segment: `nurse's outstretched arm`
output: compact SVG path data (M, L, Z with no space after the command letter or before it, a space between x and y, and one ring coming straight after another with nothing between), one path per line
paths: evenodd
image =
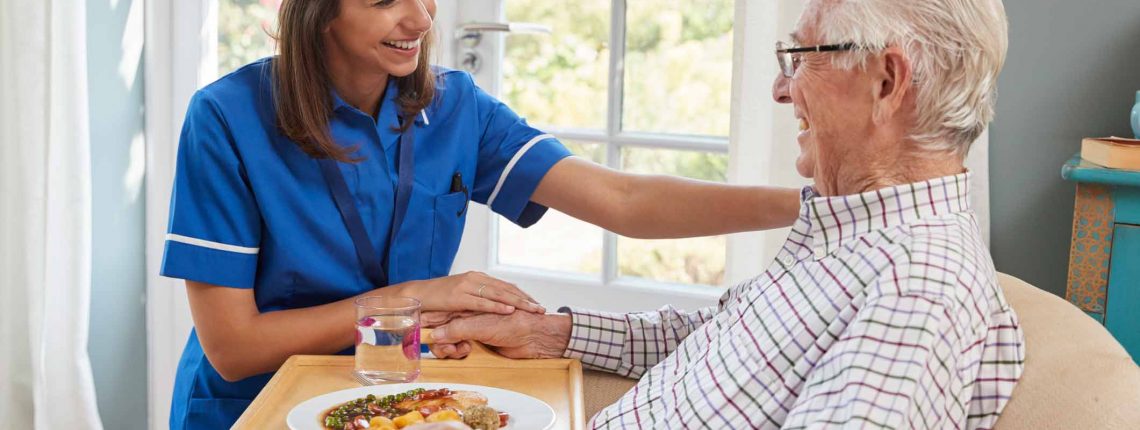
M618 171L578 158L570 157L556 163L543 178L531 198L535 202L627 237L647 239L694 237L778 228L791 225L798 215L800 203L798 190L789 188L729 185L668 176L632 174Z
M186 281L191 312L201 345L211 364L224 379L231 382L277 370L290 356L298 354L334 354L353 345L355 337L354 322L355 316L354 297L318 306L262 313L257 307L253 290L212 285L193 281ZM391 295L420 298L424 311L423 324L428 327L445 323L449 318L471 312L510 314L517 309L541 314L546 311L516 286L479 272L469 272L430 280L408 282L385 287L385 292Z

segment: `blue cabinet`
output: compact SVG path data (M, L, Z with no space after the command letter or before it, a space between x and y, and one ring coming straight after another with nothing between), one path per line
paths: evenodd
M1110 266L1111 270L1107 292L1104 325L1125 347L1134 358L1140 357L1140 225L1117 224L1114 231Z
M1091 317L1102 323L1132 356L1140 364L1140 171L1113 170L1083 161L1078 154L1062 167L1062 177L1077 184L1066 298Z

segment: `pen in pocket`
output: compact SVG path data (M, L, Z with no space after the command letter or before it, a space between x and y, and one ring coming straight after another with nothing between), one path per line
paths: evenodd
M452 177L450 193L463 192L464 194L465 200L463 208L457 212L457 217L462 217L466 211L470 200L470 194L462 179L461 173L457 172Z

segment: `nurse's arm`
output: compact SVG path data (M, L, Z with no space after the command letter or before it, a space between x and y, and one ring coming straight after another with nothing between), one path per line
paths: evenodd
M627 237L647 239L694 237L778 228L791 225L799 214L799 190L774 187L728 185L668 176L632 174L618 171L575 157L570 157L559 162L548 171L532 196L533 201Z
M232 382L252 376L277 370L293 354L333 354L352 346L354 340L351 328L355 312L352 298L319 306L263 313L259 311L255 303L253 290L216 286L187 280L187 291L195 327L202 347L211 364L225 380Z
M262 313L257 307L253 290L212 285L193 281L186 281L190 308L201 345L209 361L223 378L231 382L278 369L290 356L298 354L333 354L352 346L355 340L354 322L355 314L354 300L369 293L323 305ZM406 282L385 287L386 294L399 297L414 297L420 300L424 311L422 322L427 327L446 322L437 318L448 318L468 312L510 314L518 310L542 314L547 311L517 286L480 272L469 272L434 279Z

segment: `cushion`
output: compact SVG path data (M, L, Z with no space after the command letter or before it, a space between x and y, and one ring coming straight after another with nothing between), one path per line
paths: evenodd
M1140 429L1140 370L1120 344L1101 325L1065 300L1008 275L999 274L999 280L1006 297L1018 316L1026 341L1026 360L1024 372L996 425L995 430L1051 429Z
M999 274L999 281L1009 302L1016 312L1026 338L1026 361L1024 373L996 426L996 430L1047 429L1140 429L1140 370L1121 346L1102 326L1066 301L1011 276ZM584 375L585 414L590 417L619 398L634 385L637 381L606 373L586 371Z

